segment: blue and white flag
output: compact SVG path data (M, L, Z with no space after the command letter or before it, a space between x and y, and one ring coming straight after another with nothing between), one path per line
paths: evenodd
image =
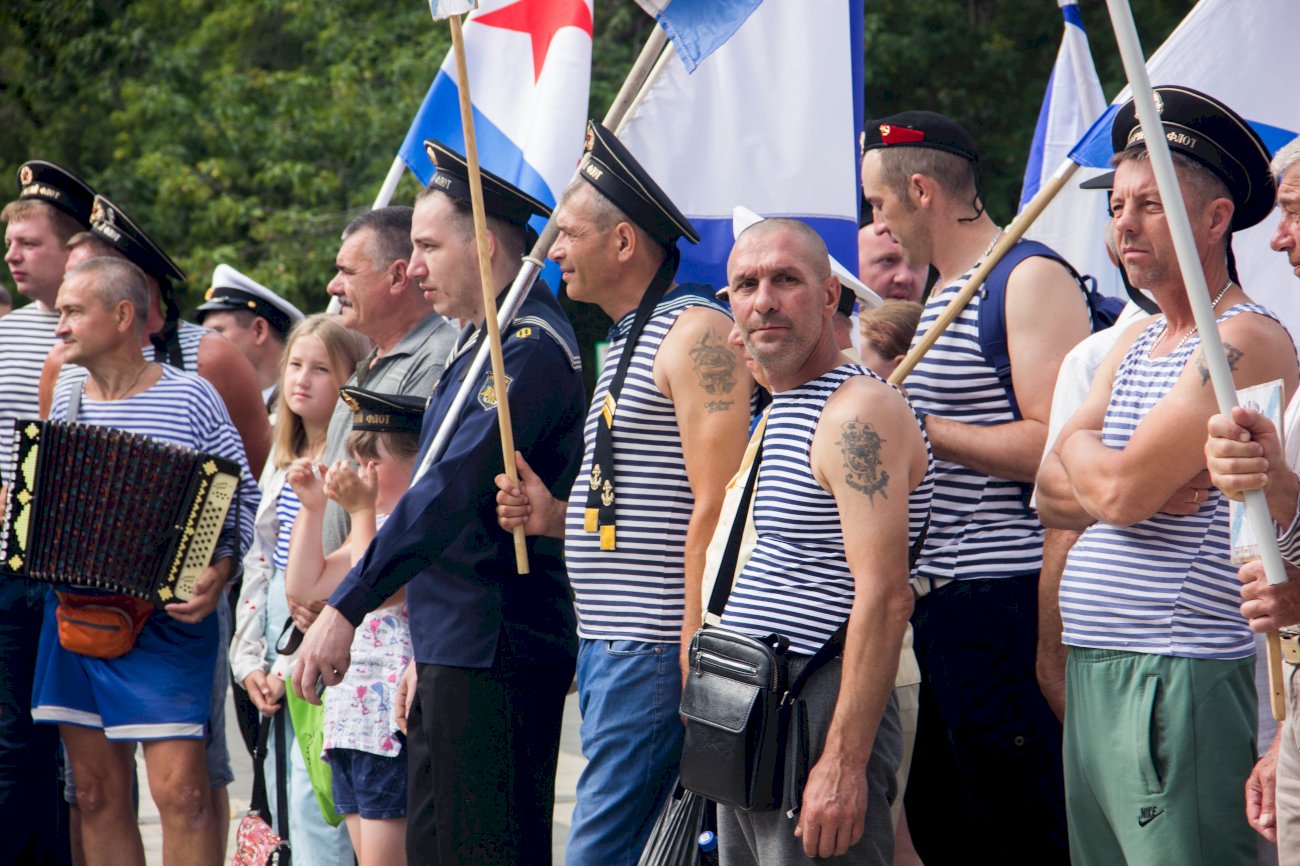
M732 212L740 203L765 216L790 216L804 220L821 233L835 259L855 263L860 183L858 179L858 131L862 125L863 3L859 0L765 0L727 43L703 61L692 75L681 62L668 62L618 135L700 233L700 245L678 242L683 254L678 280L725 285L725 262L732 246Z
M727 41L763 0L637 0L638 4L664 29L689 72L693 72L701 61Z
M1300 133L1300 101L1293 96L1295 82L1300 81L1300 51L1296 51L1296 34L1300 32L1300 5L1292 0L1201 0L1148 61L1147 66L1153 85L1178 84L1201 90L1224 102L1252 124L1272 151ZM1244 287L1252 298L1279 313L1293 334L1300 334L1300 298L1293 275L1281 255L1270 250L1267 243L1276 226L1274 217L1234 236L1233 246ZM1080 171L1043 214L1043 218L1066 212L1081 226L1094 225L1085 215L1105 210L1104 192L1077 189L1079 180L1107 169L1112 152L1110 134L1114 113L1131 95L1126 87L1070 154L1071 159L1091 172ZM1115 273L1105 254L1102 238L1099 234L1088 256L1070 260L1082 272L1098 275Z
M430 10L434 20L442 20L455 15L460 15L470 11L477 5L476 0L430 0Z
M1022 209L1068 156L1074 146L1106 109L1106 102L1093 60L1083 22L1076 0L1058 0L1064 20L1064 34L1045 93L1028 159L1020 203ZM1049 209L1032 226L1029 233L1033 239L1047 244L1071 262L1085 259L1094 253L1108 220L1105 208L1092 207L1084 214ZM1112 292L1123 292L1119 280L1115 277ZM1104 193L1092 192L1093 197L1104 204Z
M572 176L582 152L589 94L592 38L592 0L482 0L463 26L477 147L481 166L549 205L553 205ZM449 52L402 144L398 155L426 186L434 170L422 143L431 137L464 154L464 143L454 56ZM545 222L534 217L538 231Z

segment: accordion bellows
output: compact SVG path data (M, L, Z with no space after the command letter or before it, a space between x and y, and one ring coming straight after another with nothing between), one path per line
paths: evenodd
M105 427L19 419L15 424L15 479L9 492L0 571L68 588L98 589L140 597L159 606L192 598L195 584L210 561L238 484L240 467L230 460L201 453L137 434Z

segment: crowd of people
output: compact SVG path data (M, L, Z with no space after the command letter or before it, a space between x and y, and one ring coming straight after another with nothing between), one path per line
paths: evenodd
M34 417L131 431L234 462L239 486L208 566L187 598L158 607L106 589L0 577L0 863L144 864L136 816L136 743L161 820L166 864L219 864L226 856L231 768L225 733L228 692L249 751L260 751L271 822L301 864L549 864L562 707L575 681L584 761L565 856L570 866L634 866L678 783L684 737L683 686L703 669L689 649L701 626L779 639L799 691L800 737L809 765L773 811L720 802L709 819L723 866L811 863L1300 864L1300 739L1291 714L1275 736L1256 694L1266 680L1254 633L1282 628L1289 676L1300 662L1300 579L1270 587L1259 564L1233 565L1228 500L1262 488L1287 562L1300 563L1300 410L1286 413L1286 436L1260 411L1218 415L1208 365L1173 242L1145 139L1166 136L1230 371L1238 387L1277 383L1284 402L1300 383L1295 343L1274 314L1251 301L1235 272L1231 235L1282 212L1272 243L1300 276L1300 138L1273 154L1232 108L1187 87L1157 87L1163 130L1143 130L1130 102L1114 123L1106 238L1132 301L1115 324L1070 264L1043 245L1017 244L897 386L888 378L1003 238L981 199L979 148L954 119L919 110L869 121L864 128L858 278L853 280L810 226L789 218L760 219L737 234L723 288L677 283L678 245L700 240L691 223L611 132L591 123L577 175L552 209L484 171L488 269L500 303L536 237L528 220L551 216L559 231L551 250L572 300L595 305L614 322L593 394L585 392L576 333L552 291L538 285L501 332L502 374L474 363L489 334L465 158L436 140L425 143L437 173L412 204L366 211L344 227L328 292L339 312L309 315L226 263L216 267L195 325L181 320L173 286L187 276L120 207L62 167L36 159L20 168L17 198L4 208L8 271L27 304L0 318L0 478L10 487L31 468L15 465L12 429ZM69 639L65 623L86 605L125 610L133 642L118 653ZM518 480L503 472L500 403L510 413ZM511 534L523 530L526 574Z

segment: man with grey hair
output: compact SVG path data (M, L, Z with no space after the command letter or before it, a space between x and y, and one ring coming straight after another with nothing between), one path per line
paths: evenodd
M240 550L248 547L258 496L238 434L218 393L205 379L147 359L142 349L151 299L144 272L124 259L100 256L67 271L55 302L60 317L54 333L64 347L65 359L86 369L87 376L57 387L50 419L119 429L234 461L241 467L238 497L227 517L210 564L197 581L192 600L137 612L146 618L131 650L113 659L86 656L63 647L55 608L87 592L71 587L47 594L36 665L40 672L31 697L33 719L40 724L57 724L76 780L82 843L86 863L144 864L144 856L131 795L134 772L131 743L142 741L151 790L161 818L165 859L170 863L218 864L222 855L205 749L219 640L217 609ZM96 592L94 603L131 610L138 600Z
M1297 518L1297 494L1300 484L1295 471L1300 465L1300 402L1293 398L1287 412L1285 441L1280 441L1271 421L1256 412L1238 407L1230 419L1218 414L1210 419L1206 451L1212 483L1234 499L1249 489L1265 489L1271 516L1283 530L1278 541L1288 565L1288 583L1269 587L1260 562L1249 563L1240 570L1242 612L1248 619L1252 630L1263 633L1281 628L1287 679L1291 684L1291 705L1286 719L1265 755L1257 763L1246 785L1246 808L1248 823L1266 838L1277 842L1281 864L1300 864L1300 731L1296 722L1298 685L1296 673L1300 668L1300 624L1300 522ZM1300 137L1281 148L1270 163L1277 186L1278 225L1269 243L1272 249L1286 255L1295 275L1300 278Z
M336 259L336 274L326 289L339 303L343 326L365 335L375 346L346 384L383 393L428 398L442 373L458 329L435 311L408 272L411 248L412 207L392 206L368 211L347 223ZM340 400L331 419L323 461L326 466L347 455L346 442L352 423L352 411ZM350 528L346 511L331 501L324 518L323 541L326 554L340 547Z

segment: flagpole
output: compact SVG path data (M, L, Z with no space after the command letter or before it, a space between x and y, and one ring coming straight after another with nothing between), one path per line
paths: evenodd
M399 154L394 160L384 180L372 206L372 210L388 206L402 177L405 165Z
M608 128L617 128L639 100L639 95L649 86L653 69L661 55L666 54L667 37L662 28L655 26L601 123ZM553 216L545 225L532 249L522 260L521 268L501 306L497 319L499 328L504 328L513 319L538 277L558 231ZM412 484L416 483L442 455L456 427L461 412L468 399L480 372L487 363L489 348L484 344L479 349L419 466L413 475Z
M1047 206L1071 178L1079 166L1067 158L1013 220L1005 227L993 248L935 321L889 377L891 383L900 385L948 327L959 315L1006 253L1015 245Z
M1163 128L1153 95L1132 13L1127 0L1107 0L1110 16L1141 127L1152 132L1144 137L1151 166L1154 172L1187 294L1201 338L1202 357L1208 367L1220 413L1228 417L1237 405L1236 387L1224 351L1180 187L1166 138L1153 132ZM1286 582L1287 578L1263 490L1253 490L1245 492L1247 519L1257 539L1259 556L1263 562L1268 583L1273 586ZM1282 688L1280 649L1277 631L1272 631L1267 637L1271 701L1274 719L1285 719L1286 708Z
M508 380L505 371L490 258L488 234L475 132L467 63L460 16L454 15L449 19L458 80L459 103L465 141L466 159L484 310L492 370L492 376L505 472L512 483L518 483L513 431L508 402ZM518 574L529 574L526 539L521 525L512 530ZM467 377L466 382L477 381Z

